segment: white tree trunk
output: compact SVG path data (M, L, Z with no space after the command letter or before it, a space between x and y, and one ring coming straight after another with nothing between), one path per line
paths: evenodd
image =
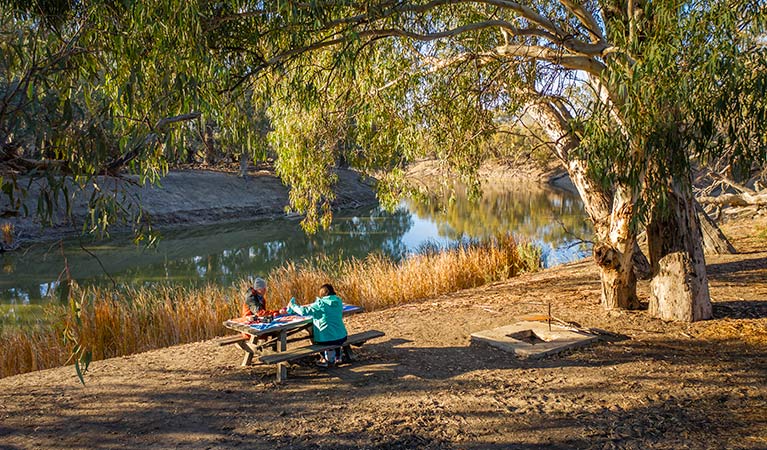
M701 272L700 268L696 268L686 252L672 252L659 260L659 271L652 280L650 284L652 293L649 304L649 315L665 320L675 320L687 322L691 322L708 319L712 314L707 283L695 278ZM705 266L703 270L705 276Z
M638 309L640 305L636 293L636 277L633 264L634 254L636 247L636 235L631 226L634 200L630 189L618 187L614 193L612 209L609 222L595 227L595 232L598 238L598 242L594 247L594 260L599 267L602 284L602 305L607 309Z
M651 284L650 314L664 320L676 320L689 322L708 319L712 314L700 225L696 212L694 199L690 188L676 181L668 195L668 199L665 209L654 208L650 222L647 227L648 245L654 277Z
M556 155L564 164L573 183L583 200L585 209L593 223L598 243L594 248L594 259L599 268L602 287L601 303L607 309L636 309L640 307L636 292L636 277L633 270L633 258L636 245L636 236L632 226L634 200L631 189L617 187L614 192L605 191L600 180L592 179L587 169L587 162L578 158L573 150L579 146L578 138L569 132L568 124L570 119L568 111L557 107L549 103L538 103L530 106L528 112L543 125L551 140Z

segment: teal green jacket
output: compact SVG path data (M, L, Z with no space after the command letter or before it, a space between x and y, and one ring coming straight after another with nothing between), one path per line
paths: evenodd
M342 301L337 295L331 295L320 298L317 298L312 304L301 306L297 304L294 298L291 298L290 302L287 307L288 312L305 316L311 316L313 319L314 342L326 342L338 340L347 337L347 331L342 320L343 312L343 306Z

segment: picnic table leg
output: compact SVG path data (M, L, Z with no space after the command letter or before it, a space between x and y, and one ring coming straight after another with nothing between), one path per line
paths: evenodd
M276 380L279 384L287 378L287 363L278 363L276 370ZM286 331L281 331L280 334L279 344L279 348L278 352L283 352L287 350L287 335Z
M352 349L350 345L345 345L343 346L344 360L348 362L352 362L354 359L354 355Z
M240 366L247 366L251 364L254 355L253 342L256 337L251 337L248 343L238 342L237 345L246 353Z

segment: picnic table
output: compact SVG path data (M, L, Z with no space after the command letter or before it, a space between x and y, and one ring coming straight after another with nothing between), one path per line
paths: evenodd
M288 351L288 343L309 339L312 322L312 317L291 314L289 315L277 315L272 321L267 323L254 321L244 317L227 320L223 323L225 327L245 334L217 340L219 345L235 344L245 352L241 366L250 365L255 355L262 355L261 362L277 364L276 375L278 383L282 381L287 377L287 355L278 355ZM343 304L343 316L362 312L363 308L358 306ZM315 346L301 347L308 354L317 353ZM264 361L263 357L268 355L278 356ZM305 335L298 337L291 337L304 331Z

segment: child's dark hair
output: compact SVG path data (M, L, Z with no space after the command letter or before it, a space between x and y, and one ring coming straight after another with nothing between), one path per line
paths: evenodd
M320 287L319 292L319 297L323 297L331 295L336 295L336 293L332 285L330 284L324 284Z

